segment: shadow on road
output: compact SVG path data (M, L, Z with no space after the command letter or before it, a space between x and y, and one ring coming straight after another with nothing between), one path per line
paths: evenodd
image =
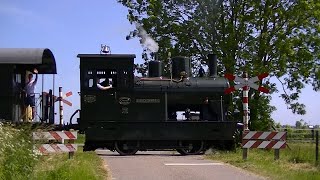
M160 151L162 152L156 151L139 151L134 155L123 156L118 154L116 151L114 152L107 150L99 150L101 149L94 151L100 156L117 157L125 157L123 158L130 157L147 156L179 156L183 156L174 151Z

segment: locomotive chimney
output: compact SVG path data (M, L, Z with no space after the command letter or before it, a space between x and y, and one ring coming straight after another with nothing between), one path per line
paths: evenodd
M215 54L210 54L208 55L208 59L209 75L211 77L216 77L217 75L217 55Z
M162 75L162 62L158 60L158 56L157 53L152 52L151 55L151 56L153 60L149 61L148 64L148 77L161 77Z
M157 60L151 60L150 62L149 60L148 67L148 77L161 77L162 75L162 62Z

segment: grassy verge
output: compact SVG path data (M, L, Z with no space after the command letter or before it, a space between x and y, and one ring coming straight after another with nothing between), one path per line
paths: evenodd
M85 135L83 134L78 133L77 135L77 139L75 140L75 144L84 144L85 140Z
M79 147L73 158L69 159L67 153L59 154L52 154L48 156L41 156L33 151L34 144L33 143L31 134L34 130L29 126L27 125L17 128L13 125L6 123L7 124L0 123L0 179L13 180L24 180L28 179L39 180L54 180L58 179L65 180L94 180L107 179L107 172L104 166L103 161L95 152L82 152L82 148ZM80 135L76 143L83 143L84 135Z
M34 173L34 180L40 180L44 179L49 180L54 180L58 179L67 180L98 180L107 179L108 175L106 169L103 168L103 159L99 158L97 154L93 152L82 152L82 147L78 147L78 151L77 151L72 159L69 159L67 153L61 154L52 154L48 156L42 156L38 164L36 165ZM84 144L84 135L78 133L78 137L74 144Z
M58 154L47 156L43 156L40 161L35 168L34 175L34 180L40 180L44 179L49 180L54 180L58 179L65 180L63 179L70 180L94 180L107 179L107 172L103 167L103 163L102 159L97 156L94 152L76 152L72 159L68 159L68 154Z
M242 168L260 175L274 179L307 180L320 179L320 166L315 166L315 146L310 144L289 144L289 148L280 151L280 160L274 161L274 150L270 150L250 149L248 154L248 158L246 161L242 160L242 149L239 149L235 152L221 152L217 151L212 154L207 155L207 158L222 161L233 165Z

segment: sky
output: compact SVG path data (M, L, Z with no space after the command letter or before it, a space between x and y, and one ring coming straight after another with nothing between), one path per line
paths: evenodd
M80 108L80 96L76 93L80 91L79 68L79 61L78 54L99 54L101 43L110 46L112 54L136 54L135 63L142 63L141 55L142 47L137 39L126 40L126 35L136 27L130 24L127 19L127 9L120 4L115 0L103 0L81 1L72 0L64 1L60 0L52 1L42 1L0 0L0 48L49 48L55 57L58 74L55 77L55 95L58 95L58 87L62 87L64 92L72 91L73 95L65 99L73 103L73 107L65 106L64 120L68 121L72 113L76 110ZM296 121L301 119L310 124L320 124L320 92L313 91L312 87L308 87L302 91L300 102L306 105L307 114L303 116L295 115L287 108L283 100L279 98L279 94L272 95L272 105L277 106L277 110L272 114L272 118L277 122L294 125ZM44 92L53 88L53 75L44 75ZM37 84L36 91L41 93L42 87L41 83ZM42 82L41 74L38 81ZM56 113L58 110L58 104L56 104ZM55 118L58 123L58 114Z

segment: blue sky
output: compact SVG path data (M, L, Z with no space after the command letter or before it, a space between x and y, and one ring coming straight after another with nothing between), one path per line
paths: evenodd
M57 95L59 85L66 91L73 91L73 95L66 99L73 103L72 107L65 106L65 117L66 121L74 111L79 108L79 95L76 93L80 90L79 83L79 61L76 54L93 53L99 53L101 44L108 44L111 48L111 52L117 54L136 54L136 63L142 62L141 57L142 48L137 39L127 41L125 38L129 31L134 29L134 26L129 23L126 17L127 11L125 7L113 0L75 1L76 0L60 1L34 1L0 0L0 48L49 48L53 53L56 59L58 73L55 77L56 82L55 89ZM286 107L283 101L277 95L273 95L272 104L276 106L278 110L272 115L275 120L284 124L294 124L296 120L304 119L307 123L314 124L320 124L320 92L314 92L311 87L307 87L303 92L301 96L301 102L307 106L307 115L303 116L293 115ZM45 75L44 91L52 87L52 75ZM37 92L41 91L40 82L37 87Z

